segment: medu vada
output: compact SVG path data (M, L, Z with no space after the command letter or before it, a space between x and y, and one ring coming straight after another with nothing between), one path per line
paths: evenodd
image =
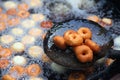
M0 62L0 69L5 69L9 64L9 60L7 59L1 59Z
M0 56L5 58L10 56L11 54L12 56L12 51L8 48L3 48L1 49L0 50Z
M42 71L41 72L41 67L37 64L32 64L28 66L26 70L27 70L27 74L30 76L34 76L34 77L39 75Z
M67 30L64 34L63 36L65 40L65 43L70 46L78 46L82 44L83 43L83 39L76 31L72 30Z
M79 28L77 32L79 33L77 34L80 34L81 37L82 35L83 39L90 39L92 37L92 33L90 29L86 27L82 27L80 28Z
M17 80L11 76L7 74L2 76L2 80Z
M10 26L15 26L19 24L20 23L20 19L16 17L17 18L12 18L7 20L7 24Z
M17 14L20 18L25 18L29 17L30 13L29 12L24 10L20 10Z
M66 46L64 38L61 36L54 36L53 39L54 44L59 48L62 49L66 49Z
M20 66L14 66L10 68L10 72L11 74L14 73L12 74L17 73L15 74L20 76L23 75L25 71L24 67Z
M17 14L17 10L14 8L10 8L12 9L9 9L5 12L9 15L16 15Z
M89 46L94 52L99 52L100 50L100 46L96 43L89 39L86 39L85 41L85 45Z
M20 3L22 4L18 4L18 8L19 10L23 10L27 11L29 7L28 4L24 3Z
M51 28L53 25L52 21L42 21L40 25L41 27L46 28Z
M107 25L112 25L112 20L108 18L103 18L101 21Z
M90 62L93 60L93 52L88 46L84 45L79 45L81 46L76 46L73 48L76 56L79 61L83 63Z
M88 16L87 19L93 21L97 23L99 23L100 19L98 16L94 15L90 16Z
M1 13L0 16L0 21L6 21L8 19L8 15L4 13Z

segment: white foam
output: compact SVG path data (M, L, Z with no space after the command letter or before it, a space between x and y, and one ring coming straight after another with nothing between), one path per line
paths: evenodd
M30 8L35 8L42 7L43 3L42 4L42 0L21 0L24 2L28 4Z
M79 9L83 9L81 10L86 9L93 7L95 5L95 1L93 0L74 0L76 1L72 0L66 0L70 5L71 3L72 8L78 10Z
M27 19L25 20L21 23L22 27L29 29L30 28L34 27L36 23L34 23L36 22L30 19Z
M13 1L7 1L3 3L3 7L7 10L11 8L16 8L17 7L17 3Z
M72 0L66 0L70 5L71 3L72 8L74 9L78 9L80 7L77 5L81 5L83 0L74 0L76 1Z
M26 58L22 56L14 56L12 60L15 66L16 65L24 66L27 62Z
M59 73L64 73L66 70L66 68L53 62L51 65L51 69L56 72Z
M120 36L116 37L114 40L114 44L113 49L118 50L120 50Z
M36 58L41 58L44 53L43 48L42 48L39 46L33 46L29 48L28 53L31 57Z

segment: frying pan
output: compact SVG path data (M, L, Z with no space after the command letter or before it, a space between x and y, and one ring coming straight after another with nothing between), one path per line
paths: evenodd
M111 32L106 30L107 29L102 28L99 24L95 23L95 22L84 19L77 19L75 20L70 20L60 23L56 24L48 31L44 40L43 43L44 50L48 57L52 60L58 64L59 64L70 69L79 70L83 70L91 66L93 66L96 61L102 57L106 56L107 55L109 57L116 58L116 55L115 56L113 52L116 52L116 54L120 54L119 53L119 51L114 50L110 47L113 45L113 40L111 34ZM73 51L72 51L71 47L69 47L65 50L60 50L62 49L57 48L53 42L53 38L55 35L59 35L63 36L64 32L68 30L72 29L77 31L80 27L88 27L92 32L92 40L97 43L101 47L101 51L96 55L94 55L94 58L92 62L84 63L79 62L75 56Z

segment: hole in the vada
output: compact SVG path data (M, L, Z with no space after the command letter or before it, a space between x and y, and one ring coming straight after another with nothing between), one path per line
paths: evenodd
M85 51L84 53L83 51L82 55L86 55Z
M73 36L73 39L77 38L75 37L77 36Z
M32 72L36 72L36 68L34 68L30 71Z
M86 34L86 31L83 31L83 34Z
M20 14L24 16L25 14L26 13L22 13Z

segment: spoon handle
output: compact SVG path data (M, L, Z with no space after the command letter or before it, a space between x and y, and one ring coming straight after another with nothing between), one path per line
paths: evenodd
M109 67L104 70L99 72L99 73L92 76L91 76L89 80L100 80L98 79L105 80L109 80L113 77L119 73L120 73L120 63L119 65L120 61L119 60L115 60Z
M120 50L113 50L112 48L108 51L108 55L106 55L110 58L119 60L120 58Z

